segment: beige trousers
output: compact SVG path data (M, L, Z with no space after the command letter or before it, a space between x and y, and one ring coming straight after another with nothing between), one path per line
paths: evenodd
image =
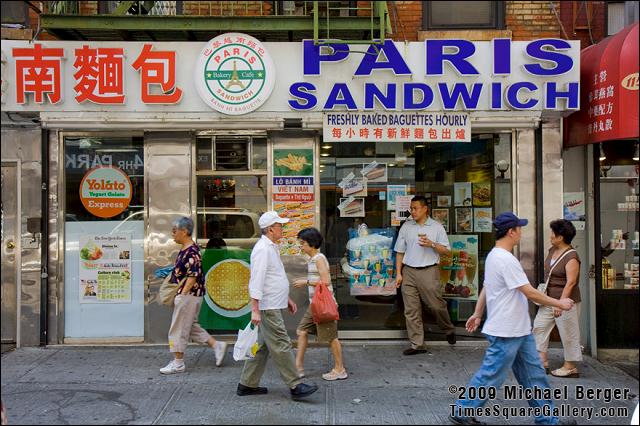
M184 353L190 338L197 343L206 343L211 336L198 324L198 317L203 298L190 295L178 295L175 299L174 307L171 324L168 335L170 352L177 352Z
M264 373L268 358L270 353L282 379L291 389L303 381L298 376L291 341L287 333L281 310L275 310L266 310L260 311L262 320L258 328L258 341L259 347L254 358L245 361L240 381L242 385L255 388L259 386L260 380Z
M572 309L568 311L563 311L561 317L555 318L553 314L553 307L544 306L540 306L534 321L533 332L536 342L536 347L539 352L547 352L549 345L550 335L553 329L554 325L558 328L564 351L564 357L565 361L576 362L583 360L580 342L579 313L580 303L576 303Z
M424 346L424 329L422 317L422 302L434 313L439 326L446 334L450 334L454 332L455 328L451 321L447 308L447 302L442 298L439 277L439 267L435 266L424 269L416 269L404 266L402 270L403 281L401 286L403 299L405 307L405 312L406 324L408 335L412 348L416 349Z

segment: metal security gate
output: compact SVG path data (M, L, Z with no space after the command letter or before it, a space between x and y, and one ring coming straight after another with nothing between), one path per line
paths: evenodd
M1 340L3 344L15 344L20 348L20 294L21 290L20 273L21 258L20 235L20 206L21 202L20 175L20 160L2 161L1 180L1 246L2 251L1 282Z

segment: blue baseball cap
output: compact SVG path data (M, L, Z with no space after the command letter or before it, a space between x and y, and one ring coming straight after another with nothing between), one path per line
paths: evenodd
M493 222L493 225L500 231L508 230L512 228L525 226L529 223L527 219L521 219L511 212L504 212L497 216Z

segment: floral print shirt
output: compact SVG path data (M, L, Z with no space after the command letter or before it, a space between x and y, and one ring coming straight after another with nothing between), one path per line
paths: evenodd
M202 260L199 248L196 244L193 244L188 247L180 251L177 257L172 274L172 282L180 283L185 277L196 277L196 282L191 288L189 294L198 297L202 297L205 293L204 278L202 268ZM178 292L181 292L186 284L186 280L179 288Z

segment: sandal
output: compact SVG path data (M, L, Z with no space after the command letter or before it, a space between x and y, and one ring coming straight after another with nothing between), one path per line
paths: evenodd
M552 371L551 370L551 375L558 377L565 378L578 378L579 374L577 368L568 369L563 367L560 368Z
M326 373L322 375L322 379L329 381L342 380L347 379L348 375L345 369L341 372L337 372L336 370L332 370L328 373Z

